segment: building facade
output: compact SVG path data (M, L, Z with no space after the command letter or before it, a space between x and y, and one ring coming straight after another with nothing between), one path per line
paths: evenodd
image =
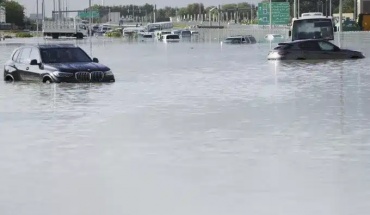
M5 7L0 6L0 23L6 23L6 12Z
M370 13L370 0L357 0L357 14L366 13Z

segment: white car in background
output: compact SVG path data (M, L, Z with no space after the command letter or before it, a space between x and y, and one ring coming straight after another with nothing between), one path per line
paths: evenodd
M269 41L274 42L284 42L285 40L285 39L282 35L278 34L268 34L264 37L266 41L271 42Z

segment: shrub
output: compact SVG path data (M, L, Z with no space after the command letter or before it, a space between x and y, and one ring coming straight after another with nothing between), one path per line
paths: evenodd
M17 32L15 36L18 38L28 38L33 37L30 33L26 32L18 32L18 34Z

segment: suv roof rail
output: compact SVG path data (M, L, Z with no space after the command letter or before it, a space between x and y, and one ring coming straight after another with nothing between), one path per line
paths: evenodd
M78 47L74 44L39 44L41 45L37 45L41 48L57 48L72 47Z

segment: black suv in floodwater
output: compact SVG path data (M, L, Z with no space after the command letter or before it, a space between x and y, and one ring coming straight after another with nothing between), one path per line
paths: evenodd
M97 58L91 59L86 52L77 46L69 44L52 44L48 45L29 45L18 48L13 52L9 61L7 61L4 67L4 80L8 82L19 81L38 81L46 83L59 83L63 82L78 83L103 82L114 82L115 79L113 74L107 66L100 64Z

